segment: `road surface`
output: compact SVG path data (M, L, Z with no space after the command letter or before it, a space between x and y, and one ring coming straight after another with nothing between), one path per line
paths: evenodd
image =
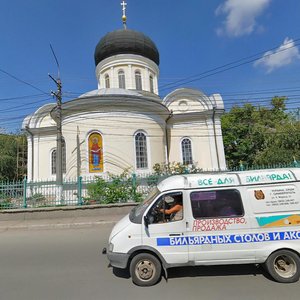
M153 287L143 288L133 285L126 272L118 272L109 267L106 257L100 253L106 243L113 224L104 224L104 225L85 228L37 230L1 230L0 235L0 299L9 300L96 300L156 299L175 300L212 299L267 300L300 299L300 282L292 284L279 284L269 279L260 269L252 265L248 266L233 266L185 268L171 269L169 273L170 277L167 282L163 278L160 283Z

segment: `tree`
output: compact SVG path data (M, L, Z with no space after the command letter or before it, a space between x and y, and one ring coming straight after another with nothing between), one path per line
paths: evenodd
M256 154L255 163L259 165L274 164L288 164L292 162L294 158L298 160L300 159L300 122L287 122L283 124L277 124L274 131L266 135L264 143L264 148Z
M243 106L235 106L227 113L222 118L222 128L226 158L228 167L230 168L239 166L240 162L247 165L258 165L281 164L291 163L294 157L299 160L300 158L299 148L300 138L300 125L292 115L286 112L286 97L280 97L276 96L271 99L269 107L260 106L256 107L251 104L246 104Z
M20 170L20 167L24 167L25 164L19 165L20 159L25 159L24 155L25 151L26 144L26 140L25 136L21 135L5 134L0 134L0 180L13 180L22 179L22 178L26 170Z

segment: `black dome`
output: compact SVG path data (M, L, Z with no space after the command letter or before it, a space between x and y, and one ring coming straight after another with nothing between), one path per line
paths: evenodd
M134 54L143 56L153 61L159 66L159 53L153 41L143 33L127 29L121 29L109 33L104 36L99 42L96 47L94 56L95 60L95 65L97 66L99 62L109 57L120 54Z

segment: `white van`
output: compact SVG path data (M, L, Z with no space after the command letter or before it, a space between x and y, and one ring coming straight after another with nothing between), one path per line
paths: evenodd
M276 281L286 283L298 281L300 273L300 169L295 167L290 169L282 169L203 174L179 175L167 178L154 188L145 201L135 208L126 216L115 225L109 238L109 244L107 255L111 265L117 268L129 268L132 279L135 284L142 286L149 286L156 283L161 279L162 269L167 277L167 269L171 267L207 265L242 264L263 264L266 269ZM170 214L170 210L175 198L177 207L179 198L182 202L182 208L180 217L175 218L174 214Z

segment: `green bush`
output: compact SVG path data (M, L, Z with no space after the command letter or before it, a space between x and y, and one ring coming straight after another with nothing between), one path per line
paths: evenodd
M5 199L1 199L0 202L0 209L3 209L14 208L14 206L11 202L11 199L7 198Z
M94 183L90 183L87 187L88 193L88 197L85 202L95 201L97 203L109 204L110 203L122 203L130 201L134 201L136 202L141 201L142 195L136 191L136 186L134 182L132 177L128 176L128 172L125 172L120 175L110 175L110 179L107 181L100 177L97 177Z
M46 199L44 195L40 193L35 193L37 194L34 194L30 197L27 198L27 203L29 203L34 206L39 206L39 207L43 205L44 205L44 203Z
M179 162L173 162L168 164L162 163L160 164L158 163L153 166L153 169L156 175L172 175L185 174L189 174L198 173L202 171L203 170L199 168L194 165L185 165Z

